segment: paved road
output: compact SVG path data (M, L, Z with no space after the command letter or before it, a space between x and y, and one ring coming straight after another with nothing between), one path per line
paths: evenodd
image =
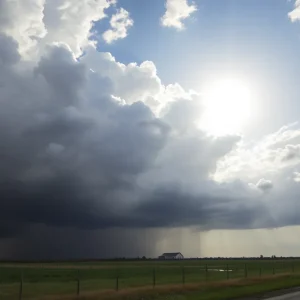
M265 299L268 300L299 300L300 298L300 292L296 292L288 294L281 296L279 296L271 298Z

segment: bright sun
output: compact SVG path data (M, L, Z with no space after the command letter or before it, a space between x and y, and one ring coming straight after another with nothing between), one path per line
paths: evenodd
M243 127L246 123L250 115L250 107L251 93L247 86L241 81L233 79L224 80L215 82L203 90L203 95L205 110L200 122L200 127L213 135L220 136L222 135L240 133L243 129Z

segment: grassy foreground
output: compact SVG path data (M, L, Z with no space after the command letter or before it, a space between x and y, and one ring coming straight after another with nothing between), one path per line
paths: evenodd
M114 291L109 291L89 292L79 296L61 296L48 298L46 299L59 300L71 300L75 299L82 300L94 300L98 299L109 300L203 300L225 300L240 299L247 296L253 296L254 300L256 295L258 296L271 291L280 294L281 290L289 288L298 287L300 282L300 275L278 275L273 277L256 278L248 279L237 279L212 283L202 284L189 284L184 286L178 285L169 285L161 286L154 290L153 288L149 287L124 289L124 290L118 292Z
M32 299L66 297L70 298L79 296L85 299L108 299L112 298L121 299L174 299L230 299L237 296L241 296L258 292L293 286L300 286L300 260L256 260L250 261L230 260L158 261L141 261L65 263L31 264L0 264L0 299L8 300L19 299L20 293L22 294L22 299Z
M112 292L112 291L88 293L79 297L70 296L66 297L59 297L55 299L65 300L78 299L83 300L94 300L98 299L109 300L203 300L225 300L240 299L244 297L251 296L255 299L260 296L268 292L272 292L277 291L279 295L281 290L289 288L298 287L300 284L300 275L282 275L281 276L247 279L238 279L208 284L192 284L184 286L175 285L167 286L161 286L155 290L149 288L126 289L119 292Z

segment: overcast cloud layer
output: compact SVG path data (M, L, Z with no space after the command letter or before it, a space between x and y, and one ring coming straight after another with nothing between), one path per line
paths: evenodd
M114 1L76 1L70 6L70 1L29 1L19 0L19 6L8 0L0 0L0 214L0 239L19 238L21 242L27 235L29 240L33 240L37 233L30 235L32 228L46 228L47 233L58 229L99 230L106 236L105 230L126 229L143 230L158 228L197 226L202 230L211 229L230 229L271 228L300 224L297 212L300 208L297 198L299 194L300 130L297 124L288 125L252 145L246 144L240 136L211 137L197 128L196 124L202 112L201 96L192 91L186 91L178 84L164 85L157 75L155 64L150 61L125 65L118 61L109 53L97 52L94 42L89 40L92 23L106 17L106 10ZM133 22L126 11L121 9L111 19L112 30L103 34L108 43L125 37ZM175 16L173 26L181 28L180 18ZM297 17L298 6L290 16L293 20ZM169 0L169 15L175 13ZM191 5L188 15L196 8ZM169 24L165 16L165 27ZM112 241L111 248L116 248Z

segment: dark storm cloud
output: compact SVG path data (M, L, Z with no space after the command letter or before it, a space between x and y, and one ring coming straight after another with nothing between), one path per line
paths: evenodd
M272 221L268 216L267 209L262 206L258 202L246 197L236 197L227 193L221 196L205 194L201 194L194 195L181 191L175 186L159 189L149 195L149 199L139 206L135 214L142 220L147 227L191 226L196 225L204 230L209 229L243 229L269 227Z
M94 95L98 102L102 102L100 106L101 112L96 115L87 106L88 100L80 93L85 89L87 73L85 66L75 62L70 53L64 47L53 47L40 62L32 74L15 74L12 68L6 77L2 73L4 82L8 78L21 82L22 86L15 86L16 92L6 82L1 90L3 97L1 103L1 121L0 136L2 143L0 151L1 158L0 193L1 236L13 234L30 224L40 223L55 226L70 226L89 229L131 225L130 217L120 216L118 211L121 207L126 210L130 203L130 199L125 199L122 194L133 193L135 177L151 165L159 150L163 147L169 131L168 126L154 117L150 109L140 102L129 106L122 106L112 99L108 94ZM1 44L1 58L6 64L9 60L8 56L17 45L7 38L7 44ZM34 88L38 89L34 95L30 93ZM23 87L25 91L17 91ZM12 99L15 94L18 98Z

